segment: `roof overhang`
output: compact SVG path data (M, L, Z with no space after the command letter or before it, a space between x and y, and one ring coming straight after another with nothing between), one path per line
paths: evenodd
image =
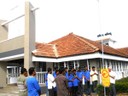
M70 61L81 60L90 59L101 58L113 60L122 61L128 61L128 58L122 57L111 55L106 54L102 55L101 53L97 52L95 53L83 55L72 56L68 57L56 58L52 58L40 57L32 56L33 63L34 62L40 62L38 61L45 62L61 62Z
M98 52L96 53L95 53L83 55L72 56L59 58L54 58L40 57L32 56L32 61L35 62L61 62L70 61L81 60L90 59L101 58L113 60L122 61L128 61L128 58L127 58L116 56L106 54L102 55L102 54ZM17 54L19 55L15 55L1 58L0 57L0 61L8 61L12 60L23 59L24 58L24 54Z
M9 56L1 58L0 57L0 61L7 61L20 59L24 58L24 54L19 54L17 55Z

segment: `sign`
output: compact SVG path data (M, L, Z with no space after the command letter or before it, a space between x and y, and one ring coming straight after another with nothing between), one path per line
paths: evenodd
M102 83L104 87L109 87L110 85L110 79L108 69L101 69L101 75Z

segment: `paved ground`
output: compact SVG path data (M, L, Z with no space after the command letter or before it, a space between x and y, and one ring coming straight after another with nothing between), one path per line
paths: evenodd
M18 89L16 85L8 85L8 86L4 88L0 88L0 96L18 96ZM128 94L119 94L116 96L128 96ZM92 96L98 96L96 94L92 94ZM40 95L43 96L47 96L44 94ZM84 94L84 96L85 96L85 95Z
M18 96L18 89L16 85L8 85L8 86L4 88L0 88L0 96ZM92 96L98 96L96 94L92 94ZM40 95L43 96L47 96L44 94ZM85 96L85 95L84 94L84 96Z
M16 85L8 85L8 86L4 88L0 88L0 96L18 96L18 89ZM43 96L47 96L44 94L40 95ZM92 96L97 96L94 94L92 94ZM85 96L85 95L84 94L84 96Z
M0 88L0 96L18 96L18 89L16 85L8 85L8 86L4 88ZM40 95L43 96L47 96L44 94Z

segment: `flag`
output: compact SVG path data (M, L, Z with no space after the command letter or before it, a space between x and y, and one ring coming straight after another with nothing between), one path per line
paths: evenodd
M110 85L110 80L109 73L108 69L101 69L101 75L102 85L105 87L109 87Z

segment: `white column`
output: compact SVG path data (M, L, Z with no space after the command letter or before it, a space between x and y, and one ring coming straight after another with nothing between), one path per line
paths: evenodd
M76 69L76 65L75 67L76 63L77 62L73 61L74 63L74 69Z
M14 68L10 68L12 69L11 76L12 77L14 77Z
M107 68L108 67L107 62L108 64L107 60L103 60L105 61L105 68Z
M117 71L118 71L117 64L118 66L118 62L115 62L116 70Z
M66 62L64 62L64 69L66 66Z
M109 61L109 66L113 67L112 66L112 61Z
M119 73L121 70L121 62L118 62Z
M89 62L87 58L87 66L89 70Z
M121 62L121 71L123 71L123 62Z
M77 63L77 69L80 65L79 61L78 60Z

